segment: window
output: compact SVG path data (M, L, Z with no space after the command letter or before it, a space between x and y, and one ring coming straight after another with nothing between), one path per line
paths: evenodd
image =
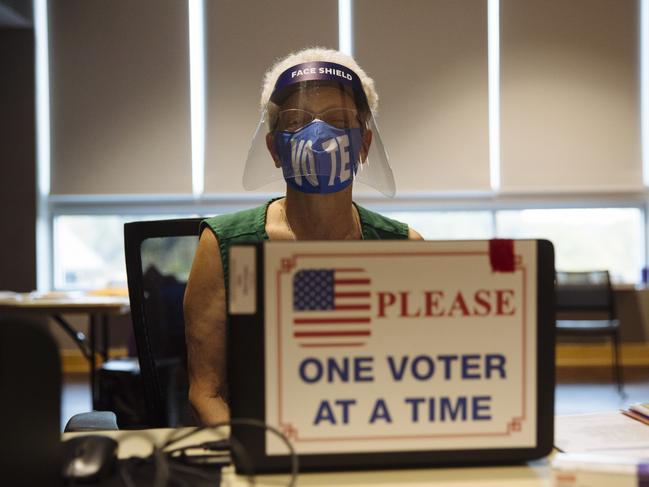
M541 238L550 240L555 248L555 263L558 270L571 271L608 268L615 282L634 283L639 281L642 267L646 266L645 249L644 211L636 207L623 208L537 209L438 211L382 211L384 215L406 223L416 230L427 240L450 240L502 238ZM193 213L182 215L129 216L107 215L59 215L54 217L54 288L63 290L100 288L126 285L123 239L123 223L137 220L179 218L197 216ZM184 262L193 259L194 242L168 248L158 248L154 238L149 244L151 251L171 253L175 258L166 260ZM231 207L223 210L228 212L236 210Z
M493 220L492 213L488 211L434 211L420 212L413 211L409 212L384 212L383 215L406 223L428 240L487 239L493 237Z
M54 218L54 259L54 287L61 290L84 289L96 289L108 287L126 287L126 275L123 238L123 225L130 221L179 218L178 216L166 215L145 216L139 215L126 216L110 215L59 215ZM188 252L187 245L168 250L183 255ZM149 250L155 250L156 241L151 241ZM166 252L161 247L158 252ZM190 217L196 215L184 215L183 217Z
M645 265L644 246L644 212L638 208L589 208L587 209L533 209L506 211L498 211L496 215L497 236L508 238L544 238L553 242L555 249L555 266L558 270L571 271L606 269L610 271L614 282L634 283L639 281L641 269Z
M337 20L342 38L355 41L355 53L381 86L384 129L389 148L400 162L400 191L406 198L379 202L385 215L408 223L427 239L547 238L554 243L558 270L607 268L618 282L636 282L646 262L646 187L640 184L639 121L647 117L637 113L645 83L636 75L646 60L638 41L640 27L646 35L646 23L636 25L637 3L625 2L605 29L597 29L605 9L591 9L584 18L564 15L560 25L568 37L556 40L556 31L537 21L537 11L552 19L554 10L567 13L580 7L536 1L531 9L514 1L477 2L468 8L447 2L432 6L422 0L404 10L396 20L388 2L359 1L338 9L322 4L320 44L334 45ZM263 196L240 192L238 165L258 116L255 98L259 70L266 61L289 51L298 39L314 39L307 23L290 38L268 43L269 36L258 35L252 50L256 61L236 70L228 46L241 36L241 27L257 7L254 3L161 2L155 18L168 28L151 30L142 38L141 19L148 18L153 0L146 1L106 31L101 29L80 43L70 25L101 25L102 18L93 7L72 8L35 1L39 130L38 289L85 289L126 284L122 228L125 221L233 211L258 204ZM452 51L442 46L419 67L421 84L404 93L397 70L384 67L385 49L396 49L391 57L408 67L413 44L457 38ZM387 41L378 52L370 38L383 42L383 31L376 25L411 25L412 20L428 25L432 18L443 28L401 40L402 46ZM543 123L546 118L525 116L531 110L544 115L555 104L573 108L561 121L580 130L562 130L558 139L547 136L560 125ZM534 56L518 56L519 41L530 38L551 40L536 45L550 49L540 65ZM605 72L607 76L590 76L575 84L573 63L565 63L561 42L588 47L570 52L582 73ZM587 134L603 132L613 136L594 157L582 157L594 151ZM593 64L583 53L600 47L599 39L611 44L610 52ZM569 208L585 194L601 199L601 208ZM82 73L90 80L82 93L69 83L56 82ZM103 73L113 77L117 61L129 83L105 83ZM162 61L166 83L150 83L151 68ZM609 117L590 117L592 96L599 111L613 109L614 131ZM556 66L551 86L537 82L547 66ZM77 62L81 58L95 58L98 50L107 55L97 66ZM434 147L422 166L418 146L424 142ZM139 40L163 36L168 41L162 46ZM403 132L402 113L409 117L408 129L418 127L420 132ZM520 30L512 15L538 30ZM570 203L552 200L560 187ZM313 16L311 7L293 13L299 18ZM541 141L543 151L531 154L528 145ZM451 210L434 207L440 200L450 201ZM539 104L538 94L551 97L551 104ZM454 25L471 26L469 38ZM528 210L530 187L538 197ZM205 93L205 75L216 81ZM543 156L559 147L561 158ZM520 130L531 132L535 137L515 137ZM352 10L376 16L358 15L348 23ZM105 43L108 34L125 42ZM105 112L107 117L88 117L83 114ZM606 201L611 190L623 197ZM119 6L111 6L117 16L123 14ZM594 130L582 131L582 120ZM426 115L414 124L412 115ZM559 171L546 170L550 161ZM520 73L532 76L529 84ZM148 63L133 62L144 56ZM531 164L541 156L542 164Z

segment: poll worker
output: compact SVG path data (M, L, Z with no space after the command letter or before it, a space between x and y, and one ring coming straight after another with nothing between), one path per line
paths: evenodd
M256 208L210 218L202 222L200 239L187 286L184 302L189 379L189 400L198 420L204 424L229 419L226 377L226 306L228 291L228 249L233 243L272 240L332 240L421 239L420 235L405 224L389 219L355 204L352 199L352 188L356 180L365 183L391 197L395 193L395 182L374 119L379 100L373 82L353 58L338 51L310 47L278 61L265 75L261 96L261 119L251 145L244 169L243 184L246 189L254 189L280 178L286 181L286 196L271 200Z

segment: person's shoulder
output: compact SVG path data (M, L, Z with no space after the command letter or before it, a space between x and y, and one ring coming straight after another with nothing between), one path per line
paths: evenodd
M408 236L409 240L425 240L421 234L411 227L409 227L409 234Z
M226 214L217 215L203 220L201 224L201 231L205 228L210 228L219 240L233 238L238 236L254 234L264 230L265 219L265 215L268 203L252 208Z
M385 216L356 204L364 231L365 235L370 238L391 239L407 239L409 236L409 228L407 224Z

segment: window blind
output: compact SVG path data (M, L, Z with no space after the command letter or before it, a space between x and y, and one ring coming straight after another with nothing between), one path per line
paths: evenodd
M338 48L338 2L333 0L310 2L291 0L282 0L270 2L225 0L206 3L207 63L208 68L207 85L206 154L205 169L205 188L207 193L245 193L241 181L246 155L259 118L259 98L263 75L276 59L303 48L315 46ZM284 191L283 181L260 188L261 192ZM269 154L268 163L274 164Z
M358 61L375 81L380 96L378 121L397 183L397 194L489 190L489 174L487 34L487 1L423 0L354 0L354 50Z
M639 49L638 44L639 6L636 0L501 0L501 118L502 190L508 192L577 192L638 190L642 187L642 171L640 137Z
M175 0L66 0L49 2L51 133L51 190L53 194L170 193L191 193L191 163L189 95L188 26L187 2Z

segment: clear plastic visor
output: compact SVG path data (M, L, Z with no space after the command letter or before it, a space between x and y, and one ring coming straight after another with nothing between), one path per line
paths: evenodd
M274 93L259 121L250 146L244 169L243 187L251 191L274 181L283 179L307 180L313 185L344 181L348 178L369 185L390 198L395 195L395 182L374 116L365 103L364 97L356 96L351 87L333 81L307 81L293 84L281 92Z

